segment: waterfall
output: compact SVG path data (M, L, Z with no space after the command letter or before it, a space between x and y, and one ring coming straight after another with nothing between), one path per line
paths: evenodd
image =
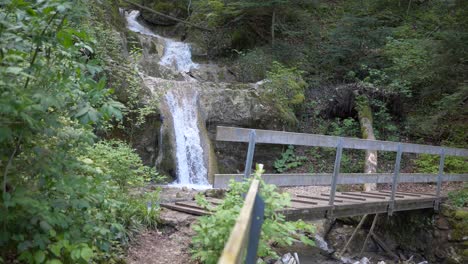
M165 39L165 49L163 57L161 59L160 64L169 67L174 67L177 71L182 72L189 72L193 68L197 68L198 64L194 63L191 58L191 53L189 44L181 42L177 42L169 39Z
M198 105L198 97L196 93L190 86L184 85L170 87L163 97L171 116L169 121L172 125L175 147L176 171L177 179L173 186L187 186L199 189L210 188L208 180L208 170L205 161L205 155L201 138ZM187 81L179 83L187 83L194 82L196 79L188 78L186 73L199 66L191 60L190 44L176 41L156 35L148 28L137 20L141 12L135 11L126 12L125 16L129 30L161 40L164 45L164 53L160 59L159 64L181 74ZM172 81L167 80L161 80L161 86ZM160 148L162 145L162 140L160 140Z
M208 185L207 176L207 169L204 163L203 149L201 143L200 132L198 126L197 94L192 95L173 90L168 92L165 96L167 102L172 116L175 135L176 147L177 171L178 178L177 183L184 186L191 185Z
M135 32L160 39L164 42L164 52L163 56L160 61L159 64L183 73L189 72L193 68L197 68L198 64L194 63L191 58L191 52L189 43L180 42L154 34L151 30L140 23L137 19L140 14L140 11L134 10L126 13L126 18L128 27L131 31Z

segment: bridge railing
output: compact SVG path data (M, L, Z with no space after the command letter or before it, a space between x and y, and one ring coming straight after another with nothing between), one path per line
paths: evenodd
M249 142L244 175L215 175L214 188L225 187L230 179L239 179L250 177L256 143L272 144L295 145L336 148L336 153L333 173L329 174L267 174L263 176L266 182L283 186L312 185L331 185L329 200L329 205L334 206L335 195L337 184L385 183L392 183L391 197L388 210L389 215L393 211L397 187L399 182L437 182L435 209L439 208L441 185L443 181L468 181L468 174L444 174L444 166L445 156L468 156L468 149L453 148L427 145L363 139L300 133L218 126L216 141ZM343 149L375 150L397 152L396 159L393 173L357 174L340 174L340 166ZM440 156L439 170L438 174L421 174L417 173L407 174L400 174L400 166L402 153L411 153L434 154Z
M256 256L261 230L261 226L263 222L264 212L264 203L259 194L259 190L260 184L258 179L253 179L248 192L245 198L244 204L233 228L219 260L218 259L218 264L227 264L244 263L244 259L246 264L256 263Z

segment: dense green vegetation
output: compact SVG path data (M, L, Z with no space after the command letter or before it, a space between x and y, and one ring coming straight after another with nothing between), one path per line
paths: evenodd
M213 46L211 50L235 59L240 65L238 75L240 80L256 81L265 77L267 72L274 67L273 61L277 61L288 67L293 67L303 71L308 90L314 90L318 86L341 83L361 83L360 92L366 94L379 105L385 104L401 123L400 127L406 135L435 143L443 143L448 145L467 146L466 121L467 117L466 106L467 87L465 81L467 72L466 57L468 3L464 1L412 1L408 0L388 1L353 0L349 1L309 1L289 0L277 1L219 0L203 1L199 0L192 3L191 20L215 28L224 41L206 42ZM209 34L210 38L221 38L215 34ZM309 97L303 101L308 104Z
M197 202L213 212L213 215L200 217L198 223L192 228L196 233L192 240L193 246L193 257L200 260L204 263L217 263L219 257L230 234L235 222L244 202L243 196L249 189L251 181L255 178L260 180L260 195L265 203L265 212L258 252L258 257L278 257L277 253L273 250L272 245L285 246L291 245L295 241L300 241L308 245L314 245L312 240L306 235L315 232L315 228L311 225L300 221L293 222L285 220L285 216L277 212L291 205L289 193L279 193L276 186L267 184L262 180L261 175L264 171L262 165L257 165L257 169L254 174L254 176L247 181L241 182L230 181L229 189L222 203L213 209L203 196L197 196Z
M140 159L126 143L115 141L102 141L94 134L104 131L123 118L125 107L113 99L113 91L106 83L106 75L101 66L105 65L103 48L96 39L98 32L88 27L91 22L89 1L26 1L17 0L0 2L0 169L2 177L0 213L0 262L18 259L26 263L81 263L100 262L111 263L120 261L123 256L123 250L135 233L145 227L155 227L158 219L158 207L147 208L147 203L158 200L158 191L146 193L130 194L129 189L140 186L147 180L157 181L162 179L151 169L143 166Z

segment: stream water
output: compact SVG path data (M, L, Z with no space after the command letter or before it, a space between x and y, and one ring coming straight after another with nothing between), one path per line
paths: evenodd
M205 164L204 155L204 151L200 134L200 127L198 108L198 97L196 93L190 89L182 89L175 87L173 89L169 89L164 97L170 113L173 126L173 134L175 138L175 146L176 168L177 180L171 185L179 187L185 186L198 189L204 189L209 188L207 164ZM193 62L189 43L180 42L154 34L149 28L138 21L139 11L134 10L125 13L128 29L135 32L158 39L162 43L164 43L164 53L160 59L159 64L183 75L193 69L198 67L198 64ZM191 79L186 82L193 82L195 79Z

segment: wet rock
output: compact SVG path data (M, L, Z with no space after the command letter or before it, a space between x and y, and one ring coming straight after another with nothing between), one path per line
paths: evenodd
M300 264L298 259L297 258L297 254L296 254L287 253L283 255L279 260L274 263L276 264Z
M439 216L436 221L435 224L438 229L444 230L448 230L450 228L449 225L449 224L446 218L445 217L441 217Z
M357 261L352 264L369 264L371 263L369 259L366 257L361 258L359 261Z
M209 189L204 192L205 196L208 197L219 198L219 199L223 198L225 194L225 190L223 189Z
M171 210L166 209L162 209L160 215L160 220L161 224L170 226L175 228L178 229L182 227L187 227L197 219L195 216Z

